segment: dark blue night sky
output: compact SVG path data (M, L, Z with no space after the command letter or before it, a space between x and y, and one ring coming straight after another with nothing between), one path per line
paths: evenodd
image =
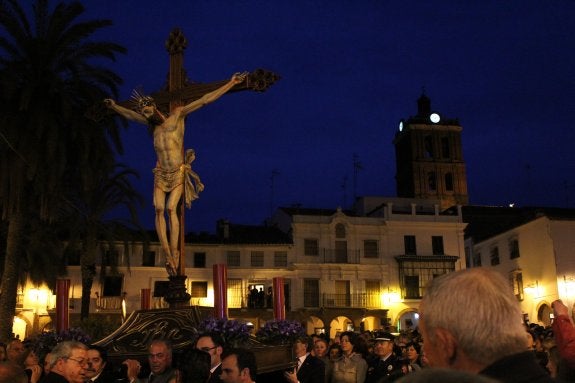
M184 63L191 81L208 82L229 78L236 71L264 68L277 73L283 78L265 93L242 92L230 94L187 117L186 146L196 149L195 169L207 187L186 216L186 231L214 231L217 219L226 218L235 223L260 224L277 206L350 207L354 195L395 196L395 156L392 142L399 120L417 114L416 101L423 91L431 98L433 109L450 118L458 118L463 128L463 152L467 168L471 204L508 205L506 204L575 207L575 0L450 1L187 1L115 1L87 0L84 18L108 18L115 24L95 37L113 40L129 49L112 67L124 80L120 98L129 98L132 89L140 86L149 93L161 88L168 72L168 57L163 44L174 27L181 28L188 40ZM146 225L153 228L152 174L156 156L144 126L131 124L124 136L125 154L120 160L142 174L135 187L145 196L147 205L141 215ZM362 167L354 181L354 153Z

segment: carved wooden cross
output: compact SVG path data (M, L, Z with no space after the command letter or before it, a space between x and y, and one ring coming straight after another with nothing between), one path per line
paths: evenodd
M176 107L184 105L200 98L207 93L217 89L229 81L229 79L202 84L200 83L190 83L186 77L185 70L183 66L183 53L187 43L186 39L179 28L175 28L170 34L166 44L166 48L169 54L169 74L166 89L156 92L151 95L155 101L158 109L171 111ZM281 77L273 73L259 69L248 75L247 79L243 83L235 85L229 92L248 90L252 90L262 92L268 88ZM180 254L178 268L178 275L183 275L185 270L185 233L184 224L185 210L183 202L183 194L180 204L180 221L179 248Z
M166 44L166 48L169 54L169 73L167 82L164 89L151 94L159 110L167 114L177 107L184 105L200 98L207 93L217 89L227 83L229 79L207 83L192 83L187 79L183 65L183 53L188 43L180 29L176 28L170 34ZM250 90L261 92L265 91L280 78L277 74L261 69L249 73L245 81L234 86L228 93L237 91ZM180 219L179 248L180 254L177 275L184 275L185 268L184 209L183 199L185 194L183 194L180 202L179 213ZM95 120L101 119L102 115L110 113L106 107L89 111L89 116ZM134 104L129 100L118 103L127 108L131 108Z

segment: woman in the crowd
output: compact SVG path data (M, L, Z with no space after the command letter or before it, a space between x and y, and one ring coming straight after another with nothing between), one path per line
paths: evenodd
M318 339L317 337L313 346L314 356L322 360L327 361L328 357L328 342L323 338L319 337Z
M335 360L328 370L328 381L332 383L364 383L366 376L368 366L367 363L360 353L354 351L354 347L356 343L356 335L352 332L348 331L342 333L340 339L340 344L342 351L342 355L339 359Z
M410 342L406 344L406 352L407 358L409 361L409 369L412 371L416 371L421 370L421 358L420 356L421 348L419 344L415 342Z
M35 352L29 348L24 351L24 358L23 367L28 377L28 383L34 383L38 382L41 378L43 374L43 370L39 363L39 359Z
M328 350L327 355L330 361L332 362L338 359L342 356L342 352L340 344L335 343L330 345Z

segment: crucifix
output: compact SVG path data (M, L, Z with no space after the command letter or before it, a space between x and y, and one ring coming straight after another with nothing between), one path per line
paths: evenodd
M184 199L187 206L203 190L203 186L197 174L191 170L191 162L196 158L193 150L184 151L184 120L186 115L217 99L228 92L247 90L264 91L280 78L273 73L259 69L253 72L236 73L230 80L218 81L204 84L190 83L186 77L183 67L183 52L187 43L180 29L173 29L166 43L170 59L168 80L165 89L146 96L135 91L131 100L117 103L110 99L104 101L105 105L126 118L148 125L153 130L154 146L159 159L154 170L154 204L156 211L156 229L166 257L166 267L170 276L184 276L185 264L184 250L185 246L184 233ZM170 225L169 241L164 211L168 214Z

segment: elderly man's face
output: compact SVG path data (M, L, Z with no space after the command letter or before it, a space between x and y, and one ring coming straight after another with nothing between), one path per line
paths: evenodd
M168 348L164 343L155 343L150 346L148 358L150 364L151 372L157 375L162 373L169 367L171 367L172 361L172 357L171 352Z
M62 368L63 376L71 383L83 383L85 380L85 375L87 364L87 359L86 350L82 349L73 349L70 357L64 359Z

